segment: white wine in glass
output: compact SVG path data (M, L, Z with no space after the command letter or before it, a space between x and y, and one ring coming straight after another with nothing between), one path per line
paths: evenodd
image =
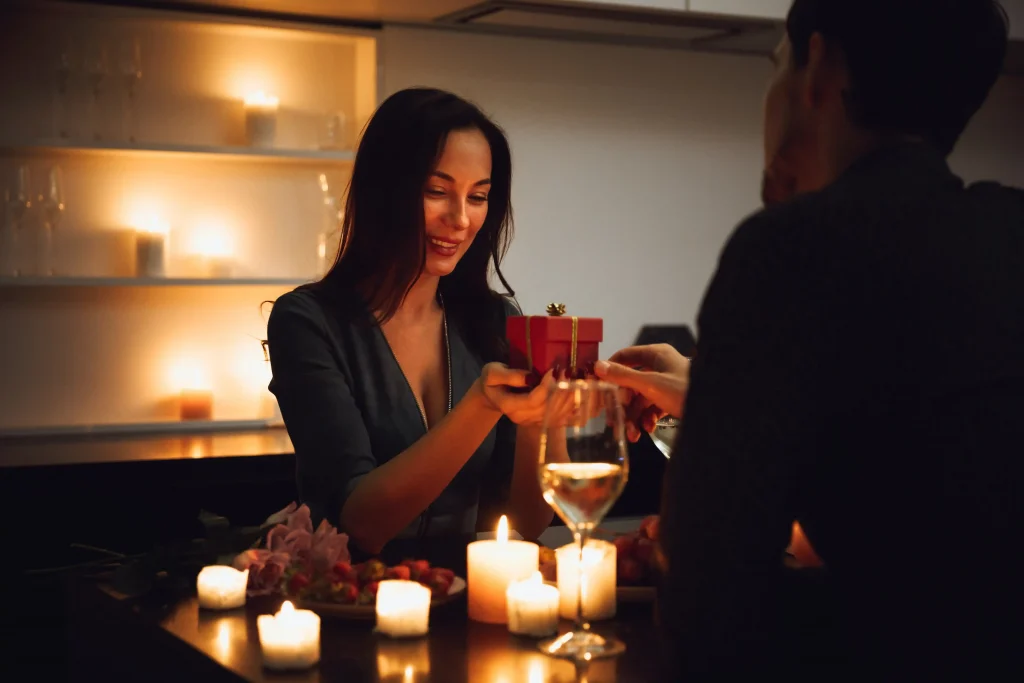
M575 380L558 382L548 400L540 449L539 476L543 496L572 532L580 551L576 620L573 631L541 643L539 649L550 655L584 661L621 654L625 649L621 641L593 633L583 617L582 601L583 571L583 550L592 533L620 495L628 479L628 463L623 412L615 385L597 380Z

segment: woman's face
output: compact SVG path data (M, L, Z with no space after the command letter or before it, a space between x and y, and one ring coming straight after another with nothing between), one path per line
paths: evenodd
M438 277L450 274L467 251L487 216L492 162L489 143L477 128L450 132L441 156L424 189L424 222L427 241L424 273Z

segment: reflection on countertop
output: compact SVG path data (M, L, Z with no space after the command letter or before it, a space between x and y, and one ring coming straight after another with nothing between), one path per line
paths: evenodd
M249 457L291 454L295 451L285 428L278 427L241 431L204 433L196 434L140 434L113 436L35 437L0 438L0 468L154 461Z

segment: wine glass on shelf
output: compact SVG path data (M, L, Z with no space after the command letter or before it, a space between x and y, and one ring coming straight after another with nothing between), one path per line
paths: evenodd
M4 274L10 276L19 276L21 272L19 243L24 219L31 206L31 178L28 166L22 165L16 170L13 187L6 191L6 220L3 258L4 262Z
M573 630L559 637L542 642L539 648L547 654L582 661L621 654L625 648L620 640L603 637L591 631L583 613L584 549L594 530L621 494L628 477L628 463L623 410L618 397L618 388L613 384L593 379L558 382L548 400L540 446L539 473L542 495L572 532L580 552L576 618Z
M73 66L73 59L70 45L65 45L60 48L54 63L54 93L53 110L52 133L55 138L65 139L69 137L67 126L67 99Z
M141 47L137 38L132 38L121 45L119 65L124 87L124 96L122 100L122 136L130 142L135 143L137 123L136 114L136 100L138 87L143 75L142 68Z
M90 121L92 128L94 141L103 139L100 129L99 105L103 84L108 74L107 50L103 44L93 47L86 64L86 72L91 92L90 107Z
M39 204L43 214L39 246L39 275L53 275L55 271L54 264L55 259L54 234L63 216L65 210L63 173L59 166L54 166L50 168L44 192L39 198Z

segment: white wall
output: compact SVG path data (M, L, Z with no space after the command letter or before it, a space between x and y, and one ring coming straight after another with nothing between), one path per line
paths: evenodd
M517 233L504 270L527 312L540 315L549 300L565 301L571 313L605 318L605 354L632 342L642 323L692 322L724 242L738 221L758 207L762 162L761 101L771 66L765 58L455 33L431 30L387 27L383 39L383 96L407 86L426 85L449 89L478 103L506 129L512 146L514 166L513 195ZM993 177L1024 186L1024 79L1002 82L952 160L969 178Z

